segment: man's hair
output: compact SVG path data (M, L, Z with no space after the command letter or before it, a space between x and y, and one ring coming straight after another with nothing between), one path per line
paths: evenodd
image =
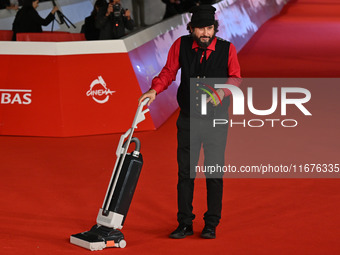
M94 3L94 7L91 13L92 16L96 16L97 14L97 9L95 8L98 8L99 9L107 4L106 0L96 0L95 5Z
M219 30L218 31L219 24L217 20L215 20L213 26L214 24L214 30L216 34ZM189 33L190 34L191 34L191 30L190 28L194 29L196 27L191 26L191 22L190 21L187 25L187 29Z
M27 8L31 8L32 7L33 9L33 5L32 5L34 1L37 1L35 0L23 0L23 7Z

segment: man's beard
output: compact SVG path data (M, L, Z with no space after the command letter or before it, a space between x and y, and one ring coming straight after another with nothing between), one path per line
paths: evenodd
M206 49L211 43L215 37L215 35L216 33L213 34L211 38L203 36L199 37L197 37L193 32L192 35L193 38L201 48ZM199 39L201 38L208 38L210 39L206 42L203 42Z

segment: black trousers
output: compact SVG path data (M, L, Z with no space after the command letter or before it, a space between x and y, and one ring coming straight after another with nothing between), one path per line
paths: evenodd
M177 122L177 133L178 147L177 151L178 171L178 183L177 187L178 197L178 208L177 219L180 224L185 224L190 225L195 217L192 204L193 200L194 182L196 176L195 167L198 161L201 148L203 144L204 156L204 165L207 166L224 166L224 158L226 143L228 127L227 125L217 127L213 127L212 120L202 119L192 119L180 113ZM206 172L207 204L207 210L204 215L205 224L211 226L216 227L219 223L221 217L223 186L223 172L212 174Z

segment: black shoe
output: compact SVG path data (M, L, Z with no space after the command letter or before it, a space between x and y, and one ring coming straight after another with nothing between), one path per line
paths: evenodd
M202 231L201 236L201 238L210 239L215 239L216 237L216 227L207 226L207 224Z
M180 224L176 230L171 233L169 237L172 238L177 239L181 239L186 237L187 236L193 235L193 229L192 225L188 225Z

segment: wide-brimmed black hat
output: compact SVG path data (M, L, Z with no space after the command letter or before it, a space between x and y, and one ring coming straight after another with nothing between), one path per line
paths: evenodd
M191 22L191 26L194 27L204 27L213 25L215 22L215 14L216 8L210 5L199 5L201 6L196 6L190 9L190 13L192 13Z

